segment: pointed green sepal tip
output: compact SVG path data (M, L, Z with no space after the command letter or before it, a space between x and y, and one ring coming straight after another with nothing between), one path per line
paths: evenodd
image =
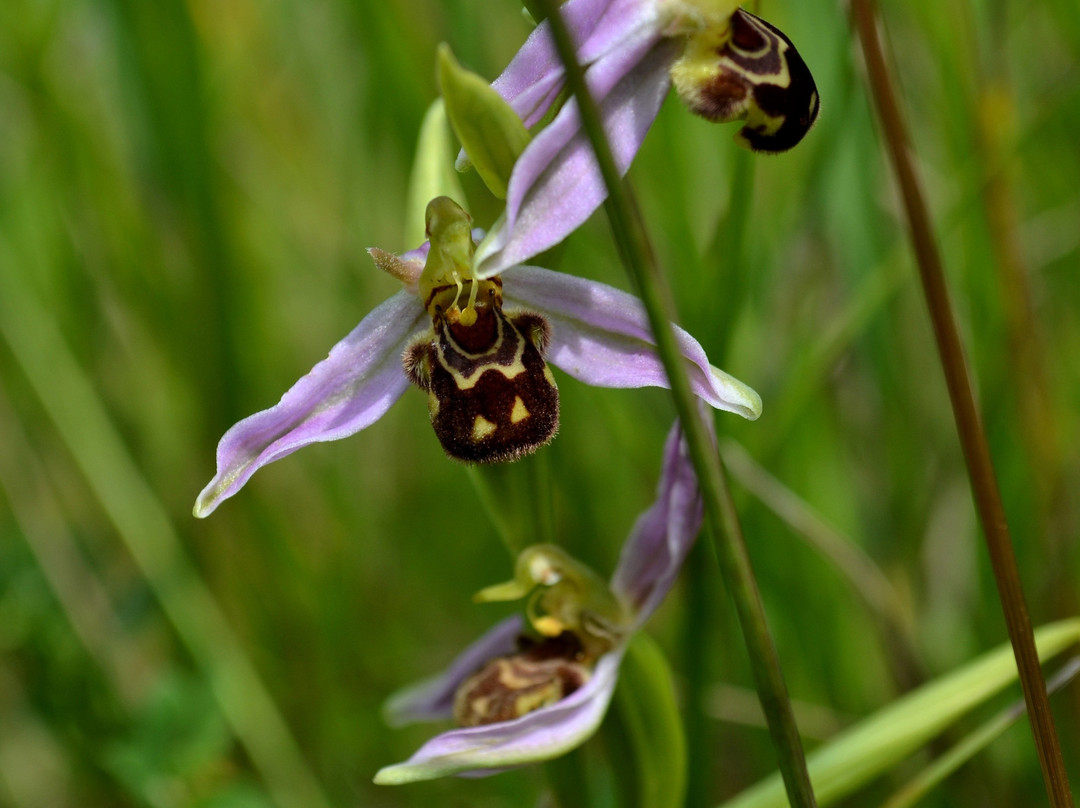
M483 78L461 67L445 43L439 46L437 64L437 76L451 125L470 160L493 195L500 199L505 199L510 176L517 159L529 142L530 136L518 115Z
M376 774L373 779L373 783L377 785L400 785L421 780L428 779L423 772L418 772L406 766L395 765L382 768Z
M422 122L409 184L406 213L406 231L405 244L411 247L422 243L426 236L424 216L425 206L429 200L442 196L464 201L465 196L455 169L453 154L456 150L450 132L444 102L440 97L431 104Z

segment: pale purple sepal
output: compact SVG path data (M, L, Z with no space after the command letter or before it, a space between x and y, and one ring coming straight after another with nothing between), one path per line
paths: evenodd
M525 261L557 243L582 224L604 200L607 193L588 139L582 130L576 103L571 99L551 122L531 141L516 163L508 185L506 211L477 250L476 272L487 278ZM601 112L607 137L620 175L626 171L657 114L670 83L668 69L680 47L679 41L662 39L656 25L641 24L615 48L589 67L585 77Z
M415 684L395 694L384 706L384 718L391 727L398 727L417 722L448 719L452 717L454 695L461 683L491 659L513 653L516 649L516 639L523 630L523 618L519 615L514 615L501 622L478 639L459 655L443 673Z
M659 358L643 306L636 297L601 283L537 267L521 266L509 273L503 290L507 306L516 305L546 316L552 328L552 338L547 357L550 362L575 378L594 386L622 388L651 386L668 387L667 377ZM761 414L761 400L757 393L741 382L711 365L701 345L685 331L676 327L676 337L685 358L694 394L714 408L736 413L752 420Z
M552 41L548 24L544 22L537 26L499 77L491 85L521 118L527 127L533 126L548 110L563 86L564 69ZM579 42L590 34L613 0L570 0L561 7L566 24Z
M435 737L422 746L408 761L381 769L374 778L376 784L394 785L465 773L484 774L556 757L576 747L593 734L601 723L614 690L623 649L619 648L602 657L598 662L589 681L567 698L508 722L452 730Z
M426 314L414 295L400 291L377 307L343 340L333 347L329 355L291 388L274 407L248 417L233 426L221 439L217 452L217 474L198 497L194 510L196 516L205 517L223 501L238 491L257 469L311 443L338 439L351 435L378 420L409 386L401 364L401 354L410 339L425 327Z
M562 89L565 71L552 40L548 23L543 22L535 29L503 72L492 85L530 128L538 122L548 110ZM653 4L634 0L570 0L560 7L563 19L577 44L578 61L586 67L631 37L644 25L655 24L656 12Z
M696 476L689 458L689 451L678 422L670 432L665 446L663 468L657 490L657 498L651 507L639 516L623 549L611 585L612 591L635 610L635 627L643 624L654 611L675 583L684 561L700 530L703 519L703 504ZM712 434L712 416L705 412L705 420Z

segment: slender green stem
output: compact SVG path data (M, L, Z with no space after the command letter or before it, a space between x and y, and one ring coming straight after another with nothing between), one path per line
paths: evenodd
M585 131L590 139L608 191L607 211L622 260L644 304L672 390L675 405L684 430L705 503L706 522L712 535L725 583L734 600L769 729L778 754L779 766L791 804L800 808L816 805L806 768L805 758L776 652L744 542L741 529L722 466L692 392L672 327L670 297L643 226L638 208L621 180L605 136L600 114L585 84L583 72L576 60L574 45L553 0L543 0L559 54L567 69L568 84L577 101Z
M864 54L871 92L880 117L889 155L902 195L923 290L930 315L961 444L1017 664L1050 803L1055 808L1074 805L1039 663L1019 572L988 445L974 397L946 285L942 261L936 245L927 209L909 152L907 135L876 27L876 9L872 0L851 0L854 22Z
M516 537L514 528L509 524L504 515L504 509L500 504L500 498L494 491L486 468L473 465L466 465L466 474L480 502L482 508L488 517L500 540L507 550L512 559L516 559L522 548L520 542Z
M709 746L710 734L714 721L706 712L706 695L712 644L702 642L701 638L711 635L716 626L716 616L712 609L713 602L710 575L712 571L706 556L715 556L705 543L694 547L684 567L685 581L685 622L682 628L682 653L681 657L685 711L684 724L687 742L687 773L686 808L703 808L711 803L715 767L711 765Z
M535 527L535 535L531 541L539 543L558 543L556 532L555 505L550 462L550 454L546 452L538 452L526 461L523 468L527 475L530 498L533 508L533 523Z

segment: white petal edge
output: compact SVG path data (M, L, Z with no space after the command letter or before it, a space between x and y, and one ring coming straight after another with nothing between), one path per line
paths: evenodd
M441 673L406 687L391 696L383 707L384 719L388 725L395 728L418 722L448 719L452 716L454 694L461 683L491 659L511 653L515 650L515 640L525 627L521 615L514 615L502 621L471 644Z
M629 388L650 386L669 387L642 304L638 298L608 285L567 274L530 266L519 266L508 270L504 278L504 294L507 306L517 306L542 314L552 326L552 337L547 356L548 361L584 383L599 387ZM685 330L673 326L695 395L714 408L735 413L750 420L759 418L762 408L760 396L749 386L711 364L701 345Z

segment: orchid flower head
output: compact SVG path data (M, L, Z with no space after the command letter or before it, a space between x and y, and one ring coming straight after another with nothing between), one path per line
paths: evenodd
M777 153L794 147L812 127L821 105L812 75L790 39L772 25L738 7L733 0L568 0L559 10L577 45L577 59L584 69L586 83L599 108L617 169L626 173L672 85L689 110L714 122L744 121L735 142L756 152ZM476 251L476 275L484 278L526 261L564 239L597 209L607 194L574 100L570 99L525 148L515 165L506 189L506 210ZM565 72L546 21L538 25L493 86L527 126L535 126L553 109L565 89Z
M500 462L534 451L552 438L558 425L558 393L549 363L579 381L598 387L631 388L669 385L642 305L637 298L606 285L535 266L514 265L502 276L479 278L474 271L473 253L477 232L469 230L468 215L444 196L428 205L428 243L400 256L378 249L370 250L375 264L400 282L403 288L374 309L274 406L243 419L226 432L217 448L217 473L200 494L193 509L197 518L209 515L221 502L235 494L259 468L312 443L346 438L376 422L413 383L426 392L434 430L448 456L466 462ZM750 387L711 365L700 344L680 328L675 333L696 395L710 406L754 419L760 415L761 399Z
M555 380L543 357L551 335L545 318L529 311L511 315L503 311L502 278L480 279L472 276L473 243L470 216L448 197L437 197L427 207L427 232L430 246L417 289L432 322L432 329L416 338L404 351L404 368L408 379L427 393L432 426L449 457L469 462L496 462L516 459L550 442L558 426L559 400Z
M682 434L676 423L665 444L663 468L654 503L638 519L624 547L610 584L559 548L547 544L528 548L519 556L513 581L483 590L479 600L528 598L524 615L502 621L466 649L444 673L405 689L388 702L385 714L392 725L453 718L459 726L428 741L407 761L381 769L374 778L377 784L399 784L451 775L480 775L556 757L583 743L600 726L617 683L619 667L629 642L670 590L703 522L701 497Z

